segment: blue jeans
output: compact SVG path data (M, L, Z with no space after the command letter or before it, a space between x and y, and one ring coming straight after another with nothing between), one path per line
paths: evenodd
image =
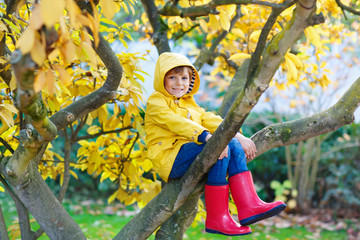
M211 168L208 174L208 179L207 184L212 185L223 185L227 184L226 176L228 172L230 177L242 172L247 171L246 159L245 154L241 145L237 139L233 138L228 145L229 149L228 157L222 159L217 161ZM206 143L199 145L193 142L183 144L176 158L169 176L169 179L179 178L183 176L197 156L203 149Z

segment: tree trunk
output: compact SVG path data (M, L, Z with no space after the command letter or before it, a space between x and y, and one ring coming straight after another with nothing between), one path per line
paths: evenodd
M51 240L61 240L65 239L70 240L86 239L78 224L73 220L56 198L42 178L34 162L30 162L24 176L12 176L8 174L5 167L6 163L2 162L1 172L7 180L15 193L24 204L26 208L30 211L32 215L44 230Z
M156 240L179 240L183 239L184 233L194 220L196 216L197 212L197 207L198 203L201 193L200 193L190 198L160 227L156 234Z

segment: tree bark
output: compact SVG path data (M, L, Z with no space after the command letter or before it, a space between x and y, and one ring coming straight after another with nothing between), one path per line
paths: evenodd
M155 46L156 46L159 55L164 52L170 52L170 48L168 40L167 33L168 27L164 21L163 21L158 13L157 8L154 2L154 0L141 0L143 6L146 12L153 30L153 34L152 38Z
M3 214L3 212L0 204L0 240L9 240L9 237L7 233L7 230L4 217Z
M194 220L196 216L197 212L197 207L198 203L201 193L200 193L188 199L166 222L162 224L160 229L156 232L156 240L179 240L183 239L184 233Z
M73 220L53 194L41 176L37 169L37 167L33 161L29 163L26 173L20 178L8 175L3 165L7 163L1 162L1 172L12 187L15 194L19 197L26 208L30 211L32 215L44 230L51 240L73 239L86 239L77 223Z

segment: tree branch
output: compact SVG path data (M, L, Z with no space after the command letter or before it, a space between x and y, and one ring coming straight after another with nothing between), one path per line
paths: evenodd
M290 145L325 133L333 131L345 125L353 122L354 118L353 114L360 104L360 78L358 78L336 104L328 109L322 112L306 117L297 120L271 125L263 129L252 136L252 138L257 147L257 156L258 156L270 149L276 147Z
M4 146L7 150L9 150L13 155L14 151L12 148L4 139L0 137L0 141Z
M6 226L4 217L3 212L0 204L0 240L9 240L9 237L7 233L7 228Z
M338 5L342 10L344 12L345 10L352 13L356 15L360 15L360 11L358 11L348 6L347 6L344 4L339 0L335 0Z
M148 17L154 33L152 37L154 44L156 47L158 51L159 55L164 52L170 52L170 48L167 36L168 27L167 26L161 18L159 14L158 13L157 8L154 2L154 0L141 0L143 6Z
M78 119L83 117L90 112L95 110L110 100L116 98L116 92L121 80L122 74L122 67L116 55L106 40L99 34L99 39L100 39L98 47L95 49L97 53L105 65L108 71L108 75L104 85L95 91L84 97L76 101L65 108L59 111L50 117L50 119L56 126L58 130L62 129L66 126L72 123Z
M167 16L174 16L187 17L194 18L202 16L206 16L210 14L218 14L216 7L218 6L234 4L239 5L243 4L244 5L250 4L262 6L270 7L274 9L280 8L280 9L284 7L284 3L278 4L264 1L250 0L214 0L206 4L198 6L194 6L186 8L183 8L176 4L171 3L171 1L168 1L163 8L158 11L160 15Z
M73 140L77 142L77 141L84 140L92 139L102 135L114 133L118 133L132 128L132 126L127 126L129 127L126 127L114 130L108 131L103 131L96 134L89 135L80 137L77 137Z
M251 58L251 59L248 72L248 79L252 78L253 73L255 72L259 64L262 55L265 48L268 36L273 26L276 22L277 18L283 11L295 3L292 1L285 1L284 4L289 3L282 8L273 8L271 13L264 26L261 31L257 45L255 50Z
M205 46L205 44L202 45L204 45L201 50L194 64L194 66L197 70L201 69L204 64L208 62L212 63L214 60L216 54L215 53L216 50L221 41L226 37L229 32L224 30L219 34L219 35L212 43L211 47L208 50ZM231 30L235 24L242 15L240 6L237 6L236 13L232 20L231 19L230 27L229 31L231 32Z

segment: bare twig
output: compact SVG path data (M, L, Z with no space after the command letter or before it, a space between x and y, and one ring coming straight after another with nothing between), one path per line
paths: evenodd
M13 155L14 151L10 145L2 138L0 136L0 142L6 147L4 148L8 149Z
M121 132L125 130L131 129L132 127L133 126L129 126L127 127L126 127L114 130L108 131L102 131L96 134L88 135L80 137L76 137L75 136L74 141L86 140L98 137L99 136L106 134L117 133Z
M352 13L356 15L360 15L360 11L354 9L348 6L347 6L344 4L339 0L335 0L338 5L342 10L344 12L345 10Z
M159 13L164 16L175 16L195 18L195 17L206 16L210 14L218 14L216 7L218 6L234 4L239 5L245 5L249 4L262 6L266 7L270 7L274 9L280 9L284 7L284 3L276 4L278 3L272 3L268 1L246 0L214 0L206 4L198 6L192 6L187 8L183 8L175 4L168 2L163 8L159 10Z
M64 173L63 182L61 186L61 188L58 195L58 199L60 203L62 202L65 196L65 194L67 190L70 179L70 160L71 144L72 144L70 139L69 138L65 132L65 136L64 163Z

